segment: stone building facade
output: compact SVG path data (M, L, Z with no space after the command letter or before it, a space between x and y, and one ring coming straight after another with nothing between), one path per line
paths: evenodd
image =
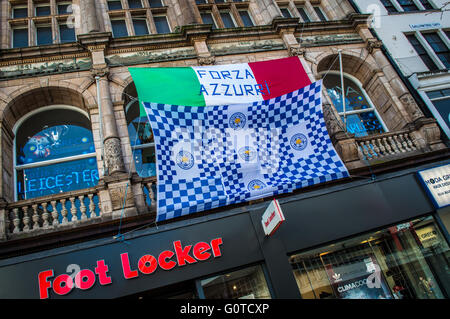
M79 0L69 1L0 0L0 67L0 163L0 233L3 255L14 255L51 246L59 241L63 244L115 232L152 223L155 216L154 192L155 176L141 176L137 171L127 120L127 107L136 103L136 90L127 67L172 67L253 62L293 56L299 57L312 82L339 70L338 49L342 52L343 70L368 96L385 129L378 134L359 136L344 129L343 118L324 89L324 111L328 129L336 149L352 175L365 176L418 163L430 162L448 156L448 150L442 141L439 127L434 119L425 116L380 48L381 44L368 29L368 15L356 13L346 0L302 0L196 1L192 0L134 1ZM82 113L89 119L95 147L95 157L100 179L95 186L41 197L18 199L17 188L16 135L21 123L29 116L38 114L42 110L53 110L61 107ZM77 39L65 41L66 25L72 26ZM16 41L24 40L28 44L15 48ZM52 36L47 43L44 30ZM147 31L138 21L146 21Z

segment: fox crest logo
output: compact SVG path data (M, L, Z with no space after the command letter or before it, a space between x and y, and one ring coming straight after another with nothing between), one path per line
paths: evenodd
M176 162L179 167L185 170L187 170L193 167L194 163L194 159L192 154L190 152L184 151L180 151L177 156L176 158Z
M295 150L300 151L304 150L307 146L308 140L307 142L307 138L304 134L300 133L296 133L298 134L294 134L291 139L290 142L291 147Z
M246 118L244 114L240 112L235 112L237 113L232 114L230 118L229 123L230 127L236 130L242 129L245 125L246 121Z
M248 190L251 191L255 191L260 190L266 187L266 185L261 181L257 179L253 180L248 184Z

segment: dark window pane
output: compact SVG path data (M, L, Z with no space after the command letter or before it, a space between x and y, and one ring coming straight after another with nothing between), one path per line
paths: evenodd
M426 10L430 10L434 9L434 8L431 3L427 0L419 0Z
M314 9L320 20L321 21L327 21L327 20L324 14L320 8L318 7L314 7Z
M206 12L202 12L204 13L201 13L201 17L204 24L212 24L212 29L216 29L217 27L211 13Z
M124 37L128 36L128 34L125 21L123 20L112 20L111 23L113 32L113 36L116 38L120 37Z
M37 45L43 45L50 44L53 42L52 39L52 31L51 27L37 27Z
M128 0L128 4L130 9L141 8L142 8L142 4L141 0Z
M409 34L411 35L406 35L407 38L417 53L429 70L434 71L439 69L430 57L422 45L413 34Z
M25 29L13 29L13 48L27 47L28 45L28 29L24 28Z
M254 25L248 12L246 11L239 11L240 16L244 25L244 26L248 27L249 26L254 26Z
M221 12L220 15L225 28L234 28L235 26L234 21L233 21L231 16L229 12Z
M108 9L111 10L121 10L122 8L121 2L119 1L108 1Z
M439 58L446 68L450 68L450 52L448 48L437 33L424 33L423 35L426 40Z
M289 10L286 8L280 8L280 10L282 14L283 17L288 18L292 17Z
M409 12L414 11L418 11L418 8L412 0L398 0L398 2L403 9L405 11Z
M381 0L381 1L383 5L389 13L394 13L399 11L395 8L395 7L390 0Z
M71 28L66 25L61 25L59 26L60 32L60 40L62 43L69 42L74 42L76 41L75 30L74 28Z
M135 32L135 35L145 35L149 34L149 33L146 20L144 19L133 19L133 23Z
M304 23L305 22L309 22L311 21L309 17L304 8L300 7L297 8Z
M163 4L161 0L149 0L149 4L151 8L163 7Z
M68 14L72 12L72 10L68 11L69 10L69 6L72 6L68 4L61 4L59 5L58 6L58 14L62 15L63 14Z
M207 0L196 0L196 4L203 4L207 3Z
M15 18L23 18L28 16L28 10L25 6L25 8L13 8L12 13L12 17Z
M50 7L51 6L38 6L40 7L36 7L36 16L47 16L51 14Z
M168 24L167 20L165 16L155 16L154 19L155 25L158 33L162 34L165 33L170 33L170 28Z

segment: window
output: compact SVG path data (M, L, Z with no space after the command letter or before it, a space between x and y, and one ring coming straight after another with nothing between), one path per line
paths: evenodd
M427 0L419 0L420 2L426 10L433 10L434 8L432 4Z
M445 298L442 288L449 285L448 271L445 267L450 253L448 245L432 217L428 216L419 218L374 232L337 242L289 257L295 279L303 299L441 299Z
M391 1L392 0L381 0L381 1L383 5L386 9L388 12L389 13L393 13L398 12L397 8L395 7Z
M330 71L323 80L324 86L334 106L344 122L344 114L348 133L354 133L356 137L359 137L382 133L386 130L375 108L359 84L346 75L344 77L345 103L345 110L343 109L342 98L341 79L339 73Z
M142 8L142 4L141 0L128 0L128 5L130 9Z
M407 37L407 38L421 59L430 71L434 71L439 69L438 68L423 46L418 40L414 34L410 34L405 36Z
M398 0L398 2L405 12L418 11L418 7L416 5L412 0Z
M315 11L318 16L320 21L327 21L327 19L324 13L320 7L314 6L316 7L313 7Z
M58 14L61 15L68 14L72 13L71 3L58 3L57 8L58 10ZM70 6L70 10L69 12L69 8Z
M227 12L223 11L225 12L220 12L220 16L224 25L225 28L232 28L236 27L236 25L231 15L230 16L230 12L226 11Z
M113 37L117 38L121 37L125 37L128 36L128 33L126 25L125 20L111 20L112 29Z
M14 28L12 34L12 44L13 48L17 48L26 47L28 46L28 28Z
M121 1L108 1L108 10L112 11L115 10L122 10L122 6Z
M133 23L135 34L135 35L139 36L140 35L145 35L149 34L147 23L147 19L143 17L144 18L141 18L133 17Z
M142 177L156 176L156 164L155 147L152 130L147 116L140 116L139 101L130 102L126 113L126 117L131 146L132 148L135 164L137 174Z
M65 24L61 24L59 25L60 37L60 42L63 43L70 42L74 42L76 41L75 30L73 27L69 27L69 26Z
M434 32L432 33L424 33L422 34L439 59L447 69L450 69L450 50L441 38L438 33Z
M16 141L16 193L19 200L32 198L95 186L99 181L93 137L87 116L71 108L64 108L56 107L47 107L43 110L26 118L17 129Z
M49 16L51 13L50 6L48 5L39 5L41 6L36 6L35 10L36 16Z
M217 26L215 22L211 13L209 12L201 12L201 17L204 24L212 24L212 29L217 29Z
M250 16L250 14L246 11L241 10L240 12L239 10L239 14L245 27L255 26Z
M450 137L450 88L446 88L438 90L431 91L425 92L429 98L434 106L430 106L430 109L437 120L448 137Z
M154 21L157 31L157 33L163 34L165 33L169 33L171 32L166 16L154 16Z
M208 3L208 0L196 0L196 4L203 4Z
M163 7L164 5L161 0L149 0L150 7L152 8Z
M203 280L201 280L201 286L206 299L270 299L271 297L265 276L261 265L258 265L231 272L226 274L214 276Z
M52 30L51 26L37 26L36 29L36 44L39 45L44 45L51 44L53 43L52 39Z
M311 19L310 18L303 7L297 7L297 9L304 23L305 22L311 22Z
M12 8L12 18L24 18L28 17L28 9L25 5L25 7L19 7L17 6Z
M288 8L280 8L280 10L282 14L283 17L286 18L291 18L292 16Z

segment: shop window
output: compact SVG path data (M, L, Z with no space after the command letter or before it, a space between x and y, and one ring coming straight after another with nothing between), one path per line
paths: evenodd
M76 41L75 30L73 27L69 27L69 26L65 24L61 24L59 25L60 37L60 42L63 43L70 42L74 42Z
M117 20L111 20L112 29L113 37L117 38L121 37L125 37L128 36L128 33L125 20L119 19Z
M201 280L201 285L205 299L270 299L271 297L264 273L261 265L257 265L221 275L213 276L207 279Z
M44 45L51 44L53 43L52 38L52 30L51 26L37 26L36 29L36 44L39 45Z
M342 96L341 79L339 74L330 71L323 80L324 85L328 94L331 99L334 106L343 120L347 125L347 131L355 134L355 136L359 137L382 133L387 130L382 121L378 113L360 84L353 80L348 76L344 76L345 104L345 111L342 102Z
M171 32L166 16L155 16L153 17L157 32L158 33L160 34L169 33Z
M126 117L130 141L135 163L136 171L140 177L156 176L156 164L155 147L152 130L147 116L140 116L139 105L138 101L134 101L129 104L126 113Z
M145 17L141 18L137 18L137 17L132 19L135 33L135 35L139 36L140 35L148 35L149 33L147 22L147 20Z
M247 27L255 26L248 11L240 10L239 13L240 16L244 26Z
M12 47L15 48L27 47L28 45L28 28L14 28L12 34Z
M16 172L16 193L19 200L32 198L80 189L92 187L98 183L98 173L94 143L89 120L84 114L69 108L48 107L47 109L26 118L17 129L16 142L15 168Z
M212 12L201 12L201 17L204 24L212 24L212 29L217 29L217 25L211 13Z
M289 258L297 284L303 299L328 299L332 298L353 299L434 299L447 298L450 291L450 272L448 265L450 254L450 250L437 225L431 217L424 217L374 232L336 243L307 252L294 255Z

